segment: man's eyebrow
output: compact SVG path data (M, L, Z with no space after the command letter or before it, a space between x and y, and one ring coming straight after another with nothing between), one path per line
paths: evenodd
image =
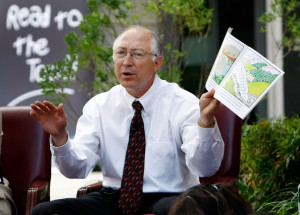
M130 52L133 51L137 50L146 51L144 49L140 48L127 49L126 47L122 47L120 46L115 49L117 50L121 50L119 49L125 50Z

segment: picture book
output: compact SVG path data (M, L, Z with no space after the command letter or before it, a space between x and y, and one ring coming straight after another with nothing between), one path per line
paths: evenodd
M271 62L259 53L236 38L231 33L232 29L230 27L223 41L206 83L206 88L209 92L213 88L215 89L215 93L214 97L230 109L243 120L266 94L282 75L283 76L284 72Z

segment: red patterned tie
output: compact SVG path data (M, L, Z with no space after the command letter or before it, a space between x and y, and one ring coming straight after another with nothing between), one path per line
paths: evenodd
M132 105L135 110L134 116L131 122L129 140L126 155L121 186L120 194L120 198L118 204L119 208L122 212L124 214L128 215L137 214L141 205L142 197L143 180L144 168L145 144L145 140L144 125L143 120L141 114L143 107L139 101L134 101Z

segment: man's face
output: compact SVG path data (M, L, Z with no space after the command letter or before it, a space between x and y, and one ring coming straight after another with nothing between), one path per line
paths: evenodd
M128 93L137 98L138 98L145 94L152 84L156 73L159 69L161 65L162 57L160 56L154 63L152 60L152 55L147 54L141 59L135 59L131 56L129 52L136 50L141 50L148 53L151 53L151 33L143 29L137 28L133 28L124 33L116 47L114 51L119 50L127 52L126 56L122 58L118 58L115 56L114 62L114 66L115 74L118 80L123 87L125 87Z

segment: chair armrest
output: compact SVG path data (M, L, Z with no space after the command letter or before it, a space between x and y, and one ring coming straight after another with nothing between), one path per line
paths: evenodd
M102 187L102 182L98 182L96 183L95 183L79 188L77 192L77 197L79 197L91 192L97 191L101 189Z
M44 201L48 201L50 200L50 196L49 192L50 188L49 183L47 180L35 180L29 188L27 192L26 203L26 210L25 214L27 215L31 214L31 212L34 206L35 206L39 203Z

